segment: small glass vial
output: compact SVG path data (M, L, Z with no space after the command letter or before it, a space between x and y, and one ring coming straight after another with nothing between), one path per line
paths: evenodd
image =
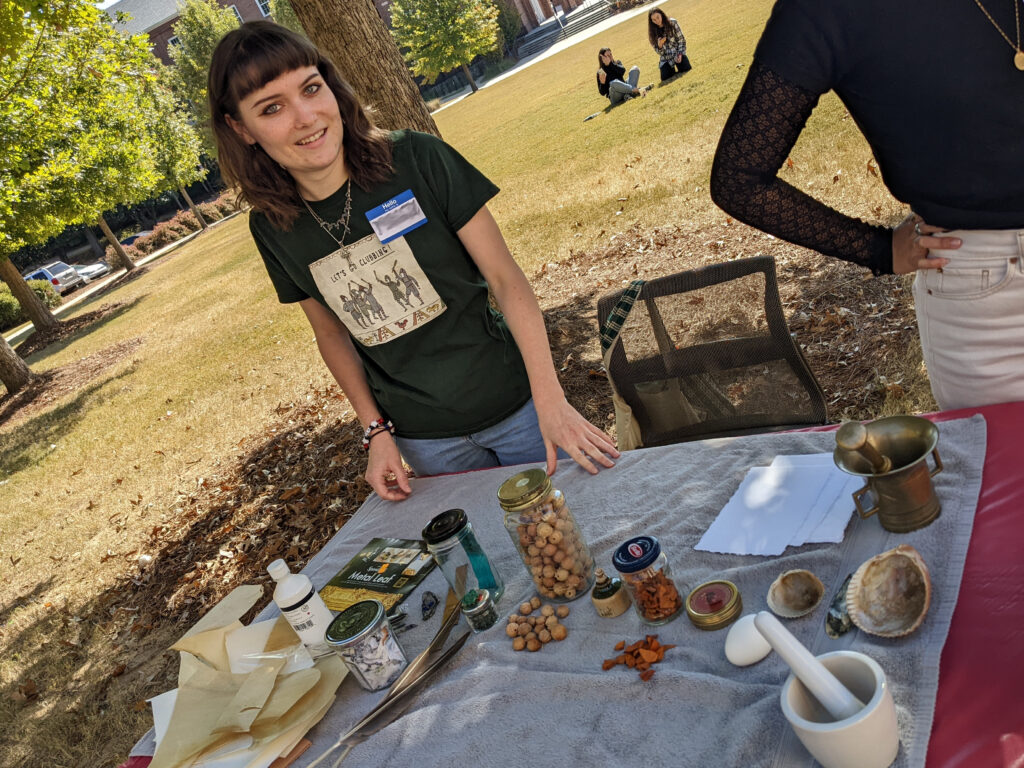
M504 482L498 490L498 500L504 511L504 524L540 594L553 602L568 602L589 592L594 582L594 562L587 545L560 491L554 488L544 469L536 468L518 473Z
M591 598L598 615L603 618L614 618L625 612L629 607L631 602L629 592L624 588L622 580L617 577L609 578L600 567L595 570L596 581L591 594Z
M466 593L461 601L461 610L472 630L476 633L482 632L494 626L498 620L498 613L487 589L473 590Z
M665 624L676 618L683 608L683 601L673 580L667 560L657 539L652 536L638 536L621 544L613 555L613 564L622 576L628 589L637 613L643 622L653 625Z
M390 626L383 604L376 600L366 600L354 604L337 615L327 629L325 640L342 658L347 668L363 688L370 691L379 691L389 686L407 666L407 659Z
M459 599L470 591L483 589L488 591L494 604L499 601L504 591L503 579L492 565L476 538L465 511L461 509L450 509L435 516L422 531L422 536L431 554Z

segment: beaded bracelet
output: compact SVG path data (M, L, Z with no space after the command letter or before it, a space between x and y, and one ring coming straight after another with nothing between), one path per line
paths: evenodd
M372 420L364 432L362 440L362 448L368 452L370 440L376 435L386 431L393 435L394 433L394 426L392 422L383 418Z

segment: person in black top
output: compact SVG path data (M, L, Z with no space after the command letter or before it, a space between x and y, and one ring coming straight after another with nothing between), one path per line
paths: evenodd
M640 72L638 66L633 66L626 78L626 71L621 62L614 59L610 48L602 48L599 53L599 68L596 74L599 93L609 99L611 107L637 96L644 97L648 88L641 89L637 87L639 80Z
M900 3L877 0L778 0L757 48L751 69L721 136L711 175L711 196L718 205L735 218L794 243L867 267L875 274L916 272L914 294L923 351L936 401L945 409L1024 399L1024 71L1024 54L1020 50L1021 8L995 0L906 0ZM834 89L867 139L889 191L912 208L913 213L893 229L845 216L781 180L777 175L822 94ZM957 57L933 41L957 39Z

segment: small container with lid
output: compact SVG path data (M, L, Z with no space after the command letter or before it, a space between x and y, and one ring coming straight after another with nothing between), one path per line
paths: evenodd
M544 469L535 468L518 473L504 482L498 490L498 500L504 511L504 524L540 594L553 602L567 602L589 592L594 582L594 562L587 545L560 491L554 488Z
M489 592L485 589L471 590L464 595L460 604L461 610L472 630L476 633L482 632L494 626L498 620L498 614Z
M493 602L497 604L504 591L504 583L499 573L493 566L477 540L465 511L461 509L450 509L435 516L422 531L422 536L431 554L460 600L468 591L483 589L488 591Z
M652 536L640 536L628 540L618 547L613 556L613 564L621 575L628 589L637 613L643 622L653 625L665 624L677 617L683 607L683 601L672 578L667 559L658 540Z
M624 587L622 579L615 577L609 578L600 567L595 570L596 581L590 597L599 616L605 618L614 618L625 612L630 606L630 598L629 593Z
M337 615L327 629L325 640L342 658L346 666L364 689L371 691L381 690L389 686L407 666L407 659L390 626L383 604L376 600L365 600L354 604Z
M716 630L727 626L737 619L742 612L742 601L739 591L734 583L724 580L716 580L704 583L693 589L689 594L686 601L687 614L693 624L703 630Z

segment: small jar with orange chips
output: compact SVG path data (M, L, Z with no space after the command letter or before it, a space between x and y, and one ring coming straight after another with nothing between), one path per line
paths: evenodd
M630 592L634 606L641 620L650 625L666 624L677 617L683 608L683 601L672 577L668 561L658 540L652 536L640 536L628 540L618 547L613 556L613 563Z

